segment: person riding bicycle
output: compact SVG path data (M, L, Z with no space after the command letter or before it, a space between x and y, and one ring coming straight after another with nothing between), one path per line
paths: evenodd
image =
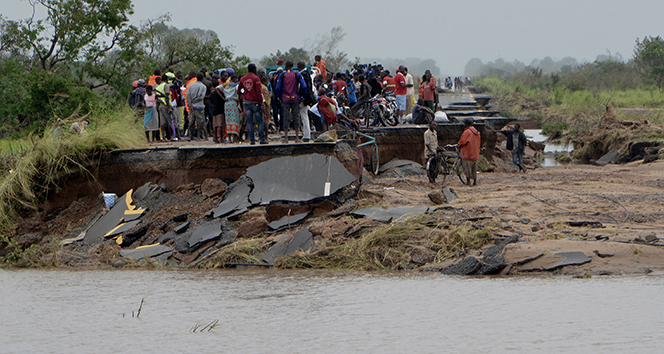
M424 134L424 163L426 167L427 173L428 178L430 183L435 183L436 176L438 175L432 176L429 171L432 170L437 171L437 168L430 169L429 163L438 163L437 159L429 159L432 157L436 156L438 148L438 140L436 128L437 126L436 122L432 120L429 123L429 129L426 130Z

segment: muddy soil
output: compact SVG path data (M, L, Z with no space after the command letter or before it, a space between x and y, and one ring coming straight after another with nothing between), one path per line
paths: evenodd
M646 164L636 162L625 165L608 165L603 167L586 165L539 168L522 173L499 172L478 174L478 187L464 186L456 176L449 177L444 185L429 183L425 175L398 177L374 177L362 186L357 198L357 206L378 205L386 207L416 205L445 208L438 210L435 215L450 224L471 223L477 227L491 227L496 237L519 234L520 240L505 247L506 274L534 274L558 260L557 252L581 251L592 260L583 265L562 267L554 273L575 275L636 274L664 271L664 222L664 160ZM34 244L46 254L55 249L54 243L66 238L75 237L86 228L104 207L100 196L88 196L71 204L68 208L44 211L18 221L11 235L22 245ZM158 202L151 206L143 218L145 223L151 223L146 235L129 248L150 244L177 225L172 220L173 216L188 212L190 220L200 219L221 200L221 196L207 197L201 193L200 185L188 185L174 190L164 190ZM87 248L75 243L58 249L55 265L67 267L107 267L118 261L121 247L111 242L106 242ZM443 187L451 187L459 198L443 205L434 205L427 194ZM414 269L440 269L443 265L429 264L410 267ZM305 225L320 224L321 219L330 216L316 216L308 219ZM256 213L234 222L235 227L249 221ZM263 233L259 238L269 241L275 238L275 234ZM523 264L519 261L540 255L539 260ZM323 235L316 235L316 243L325 241ZM569 226L575 222L587 225ZM178 255L179 260L185 259L185 255Z

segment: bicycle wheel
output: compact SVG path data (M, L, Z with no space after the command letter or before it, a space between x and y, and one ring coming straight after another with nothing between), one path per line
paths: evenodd
M366 128L370 128L371 124L372 116L372 108L369 103L369 105L365 106L363 114L364 120L365 120Z
M463 167L461 163L461 159L459 158L457 158L454 165L454 172L458 177L462 184L468 184L464 181L463 177L464 173Z
M370 165L371 171L374 175L378 175L379 165L379 160L377 146L376 144L372 144L371 146L370 161Z
M441 161L435 157L437 156L432 156L427 160L426 167L429 176L431 180L435 181L439 174L440 170L439 161Z
M450 173L451 169L449 163L449 162L446 157L443 156L441 159L440 166L440 173L442 174L442 178L441 185L444 185L447 177Z

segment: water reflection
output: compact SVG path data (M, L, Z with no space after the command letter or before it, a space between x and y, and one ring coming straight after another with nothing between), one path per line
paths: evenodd
M537 351L542 352L598 352L608 350L619 352L659 352L664 335L659 329L664 326L663 303L656 301L664 288L664 277L604 278L581 279L561 278L461 278L430 274L350 273L264 270L224 271L31 271L0 271L0 296L3 300L0 345L3 353L47 352L85 353L138 352L144 353L189 352L311 353L366 352L404 353ZM198 323L205 324L220 320L213 330L195 334L189 331ZM138 319L130 316L144 297L146 302Z
M548 138L544 135L542 135L542 129L524 129L524 132L527 138L535 142L544 143L545 147L543 154L543 158L539 165L544 167L570 165L568 164L563 164L557 161L556 160L556 156L562 152L571 152L574 148L569 144L558 144L552 143L547 141Z

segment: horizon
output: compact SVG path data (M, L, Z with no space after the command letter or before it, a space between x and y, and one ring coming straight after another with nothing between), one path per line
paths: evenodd
M261 0L224 4L223 8L211 0L194 1L190 6L183 7L180 1L162 0L160 8L165 10L157 12L152 4L145 2L134 2L134 15L130 16L130 23L137 25L149 18L155 18L167 12L171 14L170 24L178 28L198 28L215 31L224 45L232 45L236 55L245 55L254 61L279 50L304 47L306 39L328 33L334 26L341 26L347 35L337 48L347 53L349 58L403 58L433 59L441 70L441 76L456 76L465 74L465 66L473 58L480 59L484 64L501 59L507 62L517 60L527 64L550 56L555 62L569 56L580 63L593 62L599 55L621 55L624 61L630 60L637 38L660 35L659 14L664 12L664 1L646 0L629 3L617 0L589 0L581 2L564 0L553 3L542 3L523 0L513 0L498 3L486 0L478 0L471 3L439 2L431 0L416 0L406 5L394 0L385 0L379 7L367 1L340 0L333 6L321 8L303 0L284 0L276 8L272 2ZM2 16L11 19L28 18L32 10L28 2L24 0L3 6ZM258 23L253 27L246 28L243 21L247 7L254 9ZM398 9L398 13L405 13L401 22L386 9ZM294 14L301 21L290 21L287 16ZM209 16L200 16L200 10L206 11ZM312 11L291 11L308 8ZM315 16L323 10L324 16Z

